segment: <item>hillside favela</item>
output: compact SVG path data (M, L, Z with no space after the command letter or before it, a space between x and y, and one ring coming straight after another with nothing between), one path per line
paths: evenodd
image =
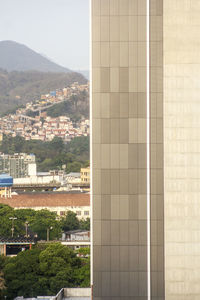
M82 118L73 122L69 117L60 115L63 111L58 109L72 106L76 109L79 104L78 102L88 101L89 83L80 86L78 82L75 82L68 87L54 91L50 91L47 95L41 95L39 100L28 102L24 108L16 109L15 113L6 115L0 119L0 126L1 136L4 134L11 135L12 137L21 136L26 140L33 140L50 141L55 137L60 137L66 142L77 136L87 136L89 133L89 119ZM17 94L15 98L21 98ZM55 106L59 104L59 108ZM87 102L82 105L87 105ZM52 117L54 115L57 117Z
M88 71L79 72L55 63L50 59L22 43L11 40L1 40L0 45L0 299L8 300L37 299L91 299L90 274L90 184L89 139L90 132L89 115L89 93L90 87Z

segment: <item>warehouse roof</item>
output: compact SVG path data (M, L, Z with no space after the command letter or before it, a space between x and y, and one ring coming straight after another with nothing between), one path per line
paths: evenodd
M4 199L6 198L0 198L0 203L7 204L10 206L14 208L25 207L54 207L61 206L65 207L72 206L78 207L79 206L90 206L90 195L88 194L76 193L78 194L60 193L22 193L24 194L15 195L10 198Z

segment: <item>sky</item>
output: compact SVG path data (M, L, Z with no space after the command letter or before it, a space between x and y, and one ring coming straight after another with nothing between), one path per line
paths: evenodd
M0 41L5 40L11 40L25 45L37 52L46 56L55 62L65 67L75 70L89 70L89 0L0 0Z

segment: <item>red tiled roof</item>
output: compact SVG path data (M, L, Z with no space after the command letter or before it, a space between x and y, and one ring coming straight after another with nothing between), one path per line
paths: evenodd
M0 198L0 203L7 204L12 207L14 208L25 207L43 207L70 206L90 206L90 195L88 194L73 194L61 193L59 194L55 193L50 193L44 194L46 193L24 194L26 193L14 196L11 198L4 199L6 198Z

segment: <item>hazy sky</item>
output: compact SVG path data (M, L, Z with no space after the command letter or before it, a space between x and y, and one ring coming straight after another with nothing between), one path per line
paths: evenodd
M26 45L35 51L47 56L55 62L65 67L78 70L89 69L89 0L0 0L0 40L12 40Z

